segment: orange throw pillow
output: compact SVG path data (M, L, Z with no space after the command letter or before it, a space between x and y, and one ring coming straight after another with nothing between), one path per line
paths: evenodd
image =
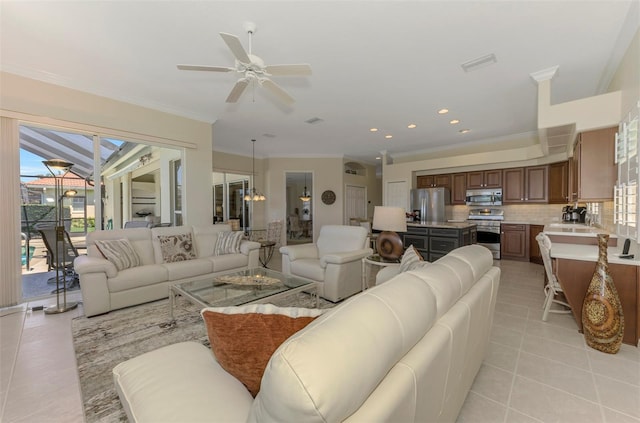
M324 310L287 307L278 307L271 304L256 304L236 307L217 307L205 308L201 312L207 331L212 350L221 366L245 385L254 398L259 391L262 377L268 361L279 346L292 335L306 326L321 314Z

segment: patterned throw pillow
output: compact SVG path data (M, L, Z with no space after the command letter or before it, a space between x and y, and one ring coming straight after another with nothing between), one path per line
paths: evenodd
M189 260L197 258L196 251L195 253L191 233L187 233L185 234L181 234L165 236L158 236L158 238L164 263L168 263Z
M401 260L399 272L403 272L413 270L428 265L429 263L424 261L422 257L412 244L404 253Z
M289 307L280 307L270 304L255 304L235 307L216 307L206 308L201 311L210 342L212 350L217 360L224 369L243 383L254 397L259 393L261 380L268 361L279 346L292 335L306 326L325 311L324 310Z
M133 267L140 266L140 259L128 239L117 239L115 240L96 240L95 244L97 248L103 256L107 260L114 264L118 271Z
M219 255L240 253L240 243L244 237L244 233L241 231L225 231L219 233L217 238L215 247L214 251L214 255L218 256Z

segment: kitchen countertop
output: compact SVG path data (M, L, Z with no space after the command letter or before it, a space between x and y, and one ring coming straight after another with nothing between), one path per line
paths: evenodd
M549 235L574 236L579 237L595 237L601 233L609 234L610 238L617 238L617 236L604 229L586 225L584 224L558 223L551 223L544 226L543 232Z
M450 222L428 222L423 224L419 223L411 223L407 222L407 226L410 227L438 228L461 229L465 229L476 226L476 223L471 223L464 221L456 222L458 221L452 221Z
M597 261L598 255L598 246L596 245L553 243L551 249L550 254L552 258L566 259L593 262ZM608 262L612 264L618 264L640 266L640 257L637 256L632 259L623 259L619 258L621 251L621 247L608 247L607 254Z

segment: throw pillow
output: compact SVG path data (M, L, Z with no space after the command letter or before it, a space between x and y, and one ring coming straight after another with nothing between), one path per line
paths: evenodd
M164 263L168 263L195 259L197 256L194 249L191 233L184 233L186 234L169 235L165 236L159 235L158 238Z
M225 231L219 233L216 242L214 253L216 255L233 254L240 253L240 243L244 237L244 232L240 231Z
M224 369L243 383L254 397L259 393L261 380L268 361L279 346L292 335L306 326L323 313L323 310L288 307L280 307L270 304L256 304L236 307L215 307L205 308L201 312L207 331L212 350L217 360Z
M118 271L133 267L136 267L140 265L140 259L128 239L117 239L115 240L96 240L95 245L104 258L114 264Z
M425 262L419 252L411 245L404 253L401 260L399 271L403 272L416 269L425 265L428 265L428 262Z

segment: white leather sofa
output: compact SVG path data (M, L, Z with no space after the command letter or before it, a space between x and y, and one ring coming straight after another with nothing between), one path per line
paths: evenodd
M325 313L281 344L271 357L261 381L260 391L254 399L243 385L219 365L209 348L195 342L183 342L158 349L118 364L113 373L117 392L131 422L195 422L199 421L252 422L454 422L487 351L501 269L493 266L492 254L484 247L472 245L455 250L428 267L400 274L389 281L355 296Z
M336 302L348 297L362 290L362 268L361 259L373 253L372 249L368 247L369 243L368 233L365 228L357 226L331 225L326 225L321 228L316 244L305 244L286 246L279 248L282 255L282 272L318 282L318 294L329 301Z
M214 256L214 249L218 234L224 231L231 231L231 226L224 224L219 224L201 227L183 226L174 227L138 228L90 232L87 236L87 255L74 259L74 267L79 276L83 300L84 313L87 317L108 312L117 309L168 297L168 288L170 284L195 280L219 272L259 266L259 243L245 240L240 243L240 253ZM117 240L127 238L140 259L140 265L118 271L115 265L106 259L96 247L95 240ZM191 233L197 258L185 261L164 263L157 236L167 236Z

